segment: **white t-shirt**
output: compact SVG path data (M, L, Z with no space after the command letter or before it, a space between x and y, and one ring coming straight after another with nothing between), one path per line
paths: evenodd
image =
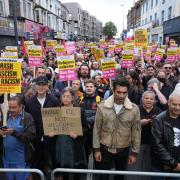
M116 114L120 114L119 113L123 106L123 104L119 104L121 105L114 103L114 107Z
M41 108L43 108L45 101L46 97L42 98L37 98L40 104L41 104Z

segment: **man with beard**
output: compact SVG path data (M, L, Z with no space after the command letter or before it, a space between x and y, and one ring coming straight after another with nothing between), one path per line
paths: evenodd
M173 69L171 64L170 63L166 63L165 65L164 63L163 70L165 73L167 77L167 83L173 87L173 89L176 85L178 81L176 77L177 76L174 76L172 71Z
M108 170L112 169L114 164L115 170L125 170L127 161L129 165L133 165L136 161L137 155L140 149L141 129L139 108L128 99L128 90L129 86L128 81L124 78L114 81L113 86L113 95L106 100L99 104L97 109L94 127L93 132L93 146L95 154L94 154L97 164L97 168L103 170ZM108 180L108 175L103 175L98 178L104 180ZM115 176L115 180L122 180L125 178L122 176Z
M81 90L81 92L85 92L85 81L89 79L90 77L90 69L87 64L82 64L79 69L79 73L78 77L79 77L81 84L80 92Z

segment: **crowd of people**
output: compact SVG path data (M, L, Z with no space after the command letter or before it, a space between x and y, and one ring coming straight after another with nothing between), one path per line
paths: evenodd
M58 168L68 168L85 169L90 168L90 162L93 158L93 169L104 170L117 170L165 172L180 172L180 60L179 58L173 63L168 62L165 54L160 62L156 63L152 54L151 60L136 59L133 67L126 69L121 67L122 56L121 51L110 56L115 59L117 66L117 77L111 80L103 78L103 74L100 63L87 47L77 48L74 54L78 78L69 82L63 82L59 80L59 71L57 66L56 55L53 51L49 51L44 58L43 65L35 68L35 75L32 69L28 67L28 58L24 57L22 64L22 94L9 94L8 101L7 128L2 126L0 130L1 140L1 166L5 168L36 168L42 170L48 180L53 169ZM83 136L77 136L73 131L68 135L54 135L53 132L46 136L44 134L41 108L59 107L63 106L70 107L81 107L81 120L83 132ZM37 177L29 173L8 173L5 174L7 180L28 180L37 179ZM113 176L114 180L133 179L144 180L148 179L159 180L179 179L177 178L134 176L125 176ZM71 179L78 180L88 178L83 174L72 174L71 177L65 173L56 173L55 175L57 180L66 180ZM103 180L107 180L111 177L107 175L94 175L92 179ZM3 117L2 113L4 98L4 93L0 94L1 112L1 125ZM104 51L105 57L110 57L106 48Z

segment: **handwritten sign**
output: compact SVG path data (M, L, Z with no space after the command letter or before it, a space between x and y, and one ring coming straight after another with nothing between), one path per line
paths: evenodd
M69 135L71 131L72 132L76 134L81 136L83 133L82 134L81 115L80 108L78 107L63 107L59 108L43 108L41 111L42 115L44 134L46 135L50 135L48 134L52 133L55 135Z
M21 93L21 63L17 62L5 62L1 61L0 64L0 92L3 93Z

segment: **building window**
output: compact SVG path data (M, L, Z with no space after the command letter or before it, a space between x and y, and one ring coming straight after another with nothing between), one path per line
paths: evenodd
M147 0L146 7L146 11L148 11L148 2Z
M162 0L162 4L166 3L165 2L165 0Z
M39 11L37 10L35 10L35 17L37 22L41 22L40 21Z
M157 13L155 13L154 19L156 22L157 18Z
M161 19L162 25L164 21L164 10L162 12Z
M0 16L4 16L4 11L3 4L2 0L0 0Z
M144 25L144 20L142 20L142 25Z
M150 22L152 22L152 16L150 16Z
M48 17L47 24L50 28L51 26L51 19L49 15Z
M147 24L147 17L145 20L145 24Z
M171 5L168 9L168 20L171 19L172 13L172 9Z
M158 4L158 0L156 0L156 7Z
M27 17L26 4L25 0L24 2L23 0L23 7L24 17Z
M28 5L28 12L27 15L28 13L28 18L31 19L31 3L26 4Z
M151 0L151 10L153 7L153 0Z

